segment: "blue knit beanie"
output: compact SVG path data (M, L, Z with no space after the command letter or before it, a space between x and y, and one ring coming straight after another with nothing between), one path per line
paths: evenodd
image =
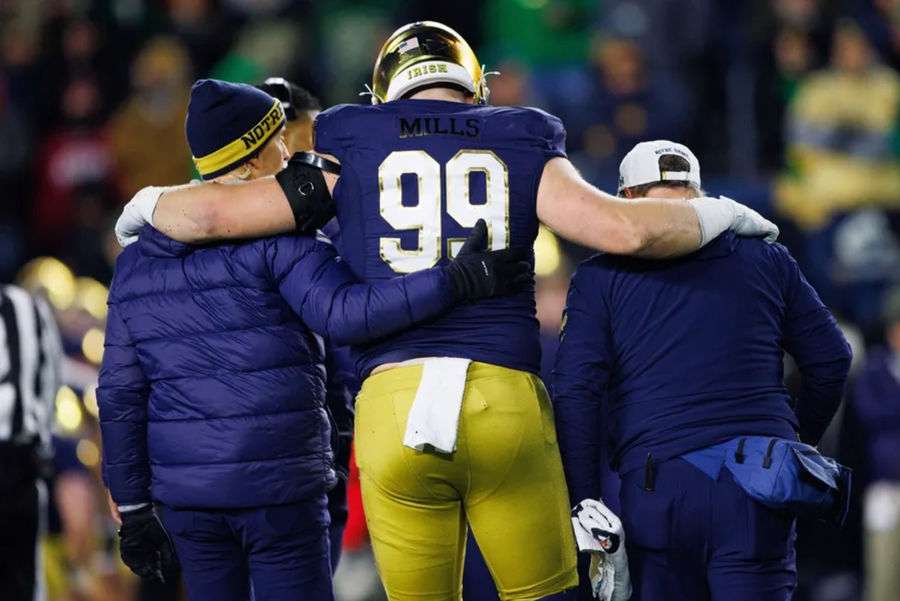
M192 86L185 124L186 136L197 169L204 180L210 180L229 172L254 156L286 123L282 103L253 86L210 79L200 79Z

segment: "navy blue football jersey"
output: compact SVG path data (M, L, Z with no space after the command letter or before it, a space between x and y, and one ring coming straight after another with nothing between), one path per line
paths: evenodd
M565 157L563 125L559 119L538 109L473 105L457 102L413 99L393 101L373 106L341 105L320 113L315 123L315 150L336 156L343 168L333 195L342 236L342 256L361 280L373 281L433 267L454 256L479 218L486 220L492 250L517 245L531 248L537 233L536 196L544 165L552 157ZM533 283L517 295L460 305L441 317L377 343L355 349L356 369L363 377L379 364L432 356L460 357L537 373L541 367Z

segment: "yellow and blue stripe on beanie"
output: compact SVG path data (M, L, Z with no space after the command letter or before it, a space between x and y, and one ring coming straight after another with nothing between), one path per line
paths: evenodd
M211 79L200 79L192 86L185 124L186 136L196 167L203 180L210 180L229 172L253 157L285 125L285 114L280 102L264 92L250 85L232 83Z

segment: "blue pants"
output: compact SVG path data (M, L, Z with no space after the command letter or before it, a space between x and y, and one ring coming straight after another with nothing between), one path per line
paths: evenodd
M248 601L252 582L254 601L333 601L330 560L329 523L325 495L301 502L249 509L223 510L195 510L164 507L162 514L163 521L173 540L183 571L188 597L192 601Z
M620 495L623 523L634 591L633 601L789 601L796 586L794 539L795 520L765 507L752 500L734 481L727 470L721 468L715 480L683 459L678 458L653 465L653 470L637 469L623 475Z

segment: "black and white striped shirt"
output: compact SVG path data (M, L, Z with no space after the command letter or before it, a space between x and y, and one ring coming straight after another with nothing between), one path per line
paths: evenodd
M55 398L59 387L62 358L62 351L59 333L48 304L16 286L0 286L0 443L31 444L37 437L45 448L49 448Z

